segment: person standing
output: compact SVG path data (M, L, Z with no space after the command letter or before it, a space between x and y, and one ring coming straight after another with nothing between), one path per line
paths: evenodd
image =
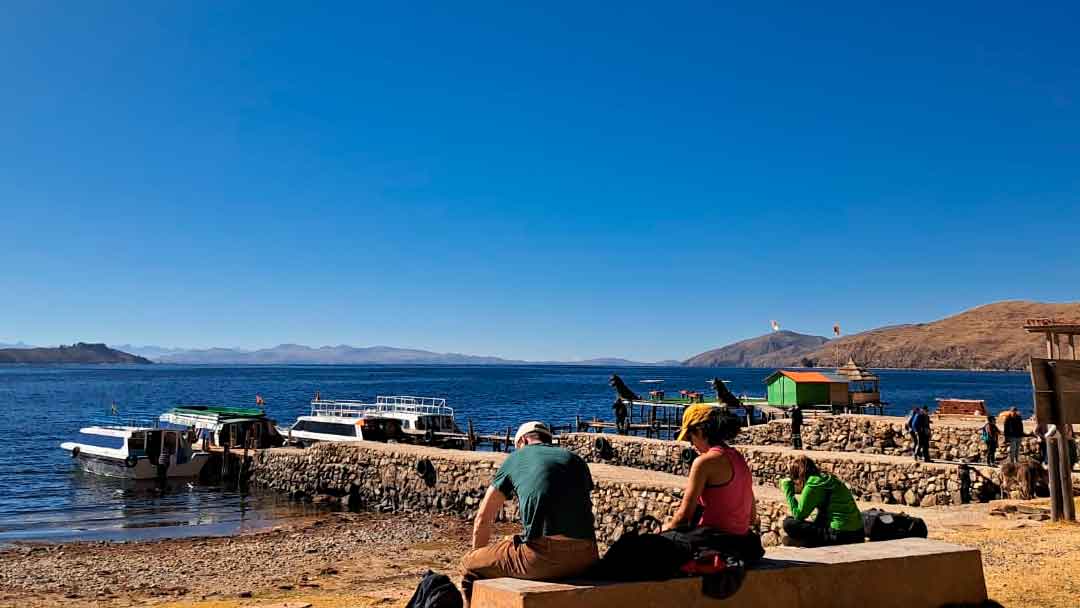
M622 398L617 398L613 404L613 411L615 418L617 434L626 435L628 430L627 426L628 408L626 403Z
M515 436L515 452L509 456L495 474L474 518L472 550L462 557L462 588L467 605L471 597L472 583L478 579L507 577L531 580L556 580L581 575L599 559L590 494L593 484L588 465L579 456L552 444L552 433L543 422L528 422L520 426ZM522 534L489 544L492 526L506 501L515 496L518 500L518 509L523 529Z
M926 462L931 462L930 449L930 443L932 435L931 422L929 412L926 407L922 407L916 420L916 432L918 436L919 456Z
M1023 420L1016 406L1011 407L1004 423L1004 436L1009 446L1009 451L1008 458L1009 462L1018 463L1021 443L1024 436Z
M987 458L986 462L988 466L995 466L996 462L996 451L998 444L1000 433L995 420L994 416L987 416L987 421L982 428L980 435L987 449Z
M792 448L799 450L803 449L801 434L801 430L803 423L803 413L799 405L795 403L790 410Z

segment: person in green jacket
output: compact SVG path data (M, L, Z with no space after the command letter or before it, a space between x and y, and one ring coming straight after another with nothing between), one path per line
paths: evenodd
M783 521L783 528L788 537L788 544L807 547L861 543L864 539L862 516L849 490L843 481L829 474L821 473L814 461L802 455L794 461L789 469L790 478L780 480L780 487L786 498L792 515ZM813 521L806 521L816 509L817 513Z

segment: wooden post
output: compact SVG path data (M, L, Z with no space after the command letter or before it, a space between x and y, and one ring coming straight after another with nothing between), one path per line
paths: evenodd
M1061 481L1058 475L1060 454L1058 448L1058 438L1059 434L1056 432L1046 434L1047 463L1049 472L1049 478L1051 510L1051 519L1056 522L1061 520L1063 511L1063 503L1061 491Z
M1047 357L1049 359L1054 359L1054 334L1051 332L1046 332L1045 337L1046 335Z
M1076 521L1075 506L1073 497L1071 473L1072 468L1069 450L1069 443L1067 434L1061 432L1058 444L1059 455L1060 487L1063 508L1062 517L1067 521Z
M469 451L474 451L476 448L476 438L472 419L468 417L467 422L467 447Z
M1074 338L1074 334L1069 333L1068 336L1068 340L1070 359L1076 360L1076 354Z

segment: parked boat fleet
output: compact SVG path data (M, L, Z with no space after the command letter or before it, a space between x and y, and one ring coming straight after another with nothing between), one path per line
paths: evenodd
M80 429L80 439L60 444L87 472L114 477L138 480L198 477L212 452L277 447L288 444L304 447L320 442L345 442L366 440L417 443L447 447L464 447L468 438L456 424L454 413L443 398L407 396L378 396L374 402L351 400L324 400L318 393L311 403L310 414L300 416L290 427L280 427L260 409L201 405L179 406L162 413L157 419L123 420L116 418Z

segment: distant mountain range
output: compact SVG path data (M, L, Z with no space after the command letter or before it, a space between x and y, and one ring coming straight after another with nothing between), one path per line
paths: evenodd
M1080 303L1051 304L1028 301L1003 301L974 308L935 322L882 327L834 340L790 331L780 331L744 340L696 355L684 361L638 362L620 358L597 358L580 361L530 361L382 346L358 347L343 345L317 347L289 344L256 350L233 348L188 349L154 346L86 344L48 348L32 347L24 343L0 344L0 363L145 363L156 362L192 364L449 364L500 365L556 364L607 367L643 366L742 367L832 367L852 357L860 365L878 368L967 369L1026 369L1029 356L1043 354L1043 336L1026 332L1021 328L1027 318L1080 319Z
M366 364L499 365L555 364L594 366L633 366L680 365L676 360L651 363L637 362L619 358L599 358L580 361L529 361L453 353L439 353L425 350L400 348L385 346L355 347L346 345L314 347L294 344L284 344L265 349L249 350L233 348L183 349L154 346L137 346L124 344L116 346L117 349L136 354L164 363L191 364L266 364Z
M43 364L88 363L92 364L107 363L148 364L153 363L148 359L110 348L103 344L90 344L81 342L68 346L50 347L46 348L38 347L21 347L0 349L0 364Z
M888 326L833 340L785 331L752 338L694 356L683 363L689 366L785 367L835 367L838 356L841 364L850 357L863 366L881 368L955 369L994 369L1017 370L1026 369L1029 356L1044 354L1044 337L1027 333L1023 328L1024 321L1030 318L1080 319L1080 303L1044 303L1028 301L1004 301L977 307L943 319L927 323Z

